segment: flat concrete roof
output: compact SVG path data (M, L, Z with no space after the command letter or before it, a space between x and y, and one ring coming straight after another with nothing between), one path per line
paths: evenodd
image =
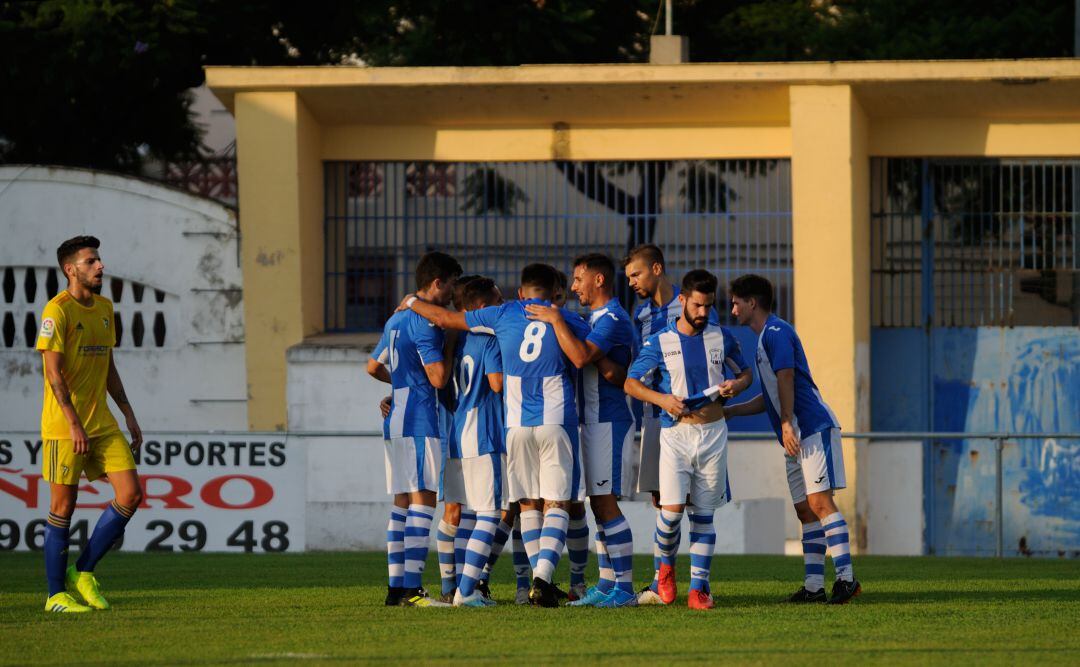
M1080 59L1041 59L1031 60L899 61L764 63L695 63L676 65L621 64L601 65L531 65L515 67L206 67L207 85L231 112L237 93L264 91L296 91L319 122L331 124L448 124L452 125L525 124L564 122L591 123L722 123L787 124L789 87L795 85L852 85L866 113L872 117L964 116L1028 119L1074 118L1080 115Z

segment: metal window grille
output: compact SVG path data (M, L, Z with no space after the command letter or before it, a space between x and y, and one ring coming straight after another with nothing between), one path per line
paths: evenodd
M747 271L768 276L777 287L779 315L791 320L792 306L790 162L786 160L682 160L678 161L577 162L326 162L325 167L326 331L379 331L401 296L415 288L413 274L416 261L427 251L440 250L458 258L467 273L479 273L494 278L507 296L513 295L521 268L530 262L546 262L569 274L573 257L586 252L605 252L618 262L631 246L650 241L664 249L669 273L678 280L686 270L703 267L717 274L722 284ZM620 291L626 306L633 295ZM720 302L721 316L728 317L728 308Z
M1064 326L1080 324L1080 274L1078 270L1077 232L1080 228L1080 160L1008 160L992 159L946 160L874 158L871 163L872 195L872 320L875 326L1011 326L1015 325Z

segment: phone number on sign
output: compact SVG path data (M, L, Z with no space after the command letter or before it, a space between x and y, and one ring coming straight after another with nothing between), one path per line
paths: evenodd
M197 552L203 550L208 540L208 528L203 522L196 520L187 520L176 523L155 518L144 525L148 540L143 551L152 552ZM270 521L260 524L250 520L241 522L225 539L225 547L245 552L263 551L272 553L287 551L290 545L288 536L289 525L282 521ZM23 545L34 552L42 550L44 541L45 519L34 519L21 526L16 520L0 519L0 551L12 551ZM70 534L70 546L84 549L90 537L92 528L87 520L81 519L72 523ZM123 533L112 549L121 549L124 539ZM129 533L134 530L140 530L135 526L129 526L125 532Z

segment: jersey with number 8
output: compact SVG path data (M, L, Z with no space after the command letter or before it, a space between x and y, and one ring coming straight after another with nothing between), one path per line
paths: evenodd
M578 422L574 382L576 370L562 353L553 328L545 323L528 319L525 305L533 303L549 306L551 302L535 299L527 299L467 312L465 316L471 331L495 336L501 350L504 372L505 427L553 425L576 426ZM580 316L563 308L561 313L574 335L583 340L589 335L589 326Z

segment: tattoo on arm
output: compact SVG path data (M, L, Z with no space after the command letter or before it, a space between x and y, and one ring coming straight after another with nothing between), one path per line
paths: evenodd
M62 375L58 375L54 378L50 379L50 386L57 401L60 406L72 406L70 392Z

